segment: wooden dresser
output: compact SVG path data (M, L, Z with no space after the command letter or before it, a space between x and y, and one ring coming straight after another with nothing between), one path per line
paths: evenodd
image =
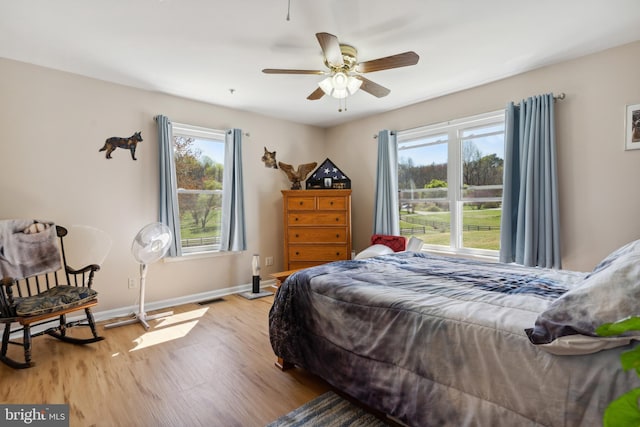
M284 270L292 270L309 267L333 261L351 259L351 190L283 190L284 230Z

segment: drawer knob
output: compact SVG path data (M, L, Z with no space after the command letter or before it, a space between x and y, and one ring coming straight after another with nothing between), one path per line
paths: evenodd
M302 201L300 201L299 204L301 206L305 203Z
M340 252L336 252L336 256L340 256Z
M299 234L295 234L295 237L298 238L299 236Z
M336 219L337 222L340 220L337 216Z
M339 238L341 236L338 234L336 234L336 238Z
M334 203L333 201L330 201L330 202L331 207Z
M299 255L299 252L295 251L297 252L294 254Z
M298 221L298 217L295 217L295 221Z

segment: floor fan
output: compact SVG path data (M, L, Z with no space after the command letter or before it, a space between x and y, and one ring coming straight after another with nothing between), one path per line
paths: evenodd
M246 292L239 294L247 299L253 299L260 298L266 296L272 295L273 292L260 290L260 259L258 254L254 254L252 258L252 292Z
M157 222L148 224L139 231L132 242L131 250L134 257L140 264L140 298L139 309L134 318L118 322L104 326L107 328L130 324L138 322L142 324L145 329L149 330L149 325L147 321L172 315L173 311L147 316L144 306L145 298L145 282L148 265L153 263L165 256L170 247L172 236L171 230L164 224Z

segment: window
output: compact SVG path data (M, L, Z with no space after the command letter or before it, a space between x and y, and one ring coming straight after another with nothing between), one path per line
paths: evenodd
M220 246L221 214L222 203L225 137L224 131L215 130L181 124L172 123L174 158L176 173L178 204L181 238L182 254L198 252L217 251Z
M504 154L504 112L500 111L444 123L398 132L398 174L401 234L408 236L413 235L422 239L427 248L483 255L497 256L500 242L500 227Z

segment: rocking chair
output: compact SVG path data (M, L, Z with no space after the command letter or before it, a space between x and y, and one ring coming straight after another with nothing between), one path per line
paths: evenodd
M4 330L0 352L0 361L15 369L29 368L35 364L31 361L31 337L47 334L68 343L77 344L93 343L105 339L98 336L91 308L98 303L97 292L91 289L95 272L101 268L94 263L77 270L68 266L62 238L67 235L67 229L56 225L56 233L59 240L59 248L62 255L62 268L54 272L35 275L18 280L8 277L3 278L0 282L0 323L4 323ZM67 335L67 329L74 326L90 326L92 337L87 338L76 338ZM9 344L21 345L24 350L24 362L12 359L7 355ZM67 322L66 314L84 309L86 319ZM12 341L11 336L22 332L22 342ZM39 328L54 322L53 326ZM32 331L32 327L39 331Z

